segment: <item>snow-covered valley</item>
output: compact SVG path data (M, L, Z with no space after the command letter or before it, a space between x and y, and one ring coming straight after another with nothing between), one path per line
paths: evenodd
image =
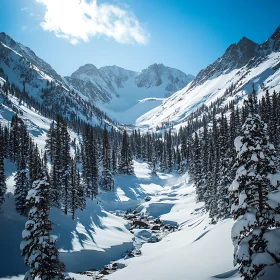
M233 251L230 235L232 220L228 219L215 225L209 225L208 215L205 211L202 203L196 203L195 192L187 174L180 176L174 173L170 174L160 173L152 175L148 164L135 161L135 176L116 175L116 193L101 193L96 201L87 200L87 210L77 212L77 217L74 221L57 210L52 208L51 217L55 225L55 232L59 237L58 245L60 249L62 259L66 264L68 272L77 279L92 279L76 273L94 269L99 269L113 261L126 266L103 279L143 279L168 279L172 278L181 279L197 279L228 278L236 274L231 260ZM0 217L1 227L1 279L22 279L26 269L20 256L19 244L21 240L21 233L26 219L15 212L13 201L13 195L10 191L3 206L3 213ZM165 223L178 225L178 231L169 234L157 243L145 243L141 249L142 255L133 258L123 259L127 251L132 249L135 236L128 229L128 222L119 215L128 209L136 209L141 213L155 217L160 217ZM13 165L7 175L9 184L12 183ZM147 196L151 197L151 201L144 201ZM148 228L145 233L153 233ZM240 279L237 275L233 279ZM9 185L9 190L14 189ZM146 235L142 232L142 236Z

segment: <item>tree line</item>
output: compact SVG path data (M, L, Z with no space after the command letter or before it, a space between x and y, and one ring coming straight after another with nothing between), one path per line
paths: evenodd
M211 122L203 121L203 127L199 130L194 132L193 141L193 150L190 161L189 172L194 182L198 201L204 201L211 223L215 223L220 219L224 219L232 216L236 221L232 229L232 239L234 246L234 263L239 265L239 270L242 276L246 280L258 279L266 272L267 268L279 265L280 261L280 248L279 244L280 222L279 218L280 210L280 177L278 171L279 163L280 94L275 92L270 96L268 90L258 103L255 88L245 101L244 106L240 108L232 106L228 118L223 111L217 119L214 108Z

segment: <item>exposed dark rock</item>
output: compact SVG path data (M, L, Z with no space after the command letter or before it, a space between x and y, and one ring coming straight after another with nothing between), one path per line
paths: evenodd
M133 224L136 228L137 225L139 228L149 228L149 224L145 222L136 220L135 221L134 219Z
M152 226L151 230L160 230L162 228L158 225L153 225L155 226Z

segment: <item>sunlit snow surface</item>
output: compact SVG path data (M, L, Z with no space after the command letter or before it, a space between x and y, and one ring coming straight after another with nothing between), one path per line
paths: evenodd
M214 76L202 84L191 88L191 84L189 84L183 89L175 93L169 97L159 106L146 113L137 119L135 123L139 127L150 129L154 129L158 126L161 127L162 123L173 123L177 129L187 124L187 117L199 107L203 104L208 106L218 98L223 96L225 92L232 84L236 84L237 93L233 96L226 97L225 105L226 104L237 97L241 98L239 104L243 104L243 100L246 95L252 91L252 83L259 94L259 99L265 92L263 88L270 90L271 95L274 90L278 92L280 89L280 69L277 68L280 60L280 52L271 53L263 62L249 70L245 66L239 69L235 69L226 74L222 74L217 77Z
M93 279L84 275L77 274L77 272L101 267L113 260L123 263L126 267L104 278L112 280L143 280L168 280L173 279L180 280L241 279L237 271L233 266L233 246L231 240L232 219L227 219L214 225L209 225L209 218L203 207L203 203L196 203L195 190L187 175L169 174L159 173L158 176L152 175L149 167L146 163L134 162L135 174L131 176L123 175L115 175L116 185L116 193L101 193L96 201L87 201L87 211L77 213L77 218L73 221L70 216L66 216L56 209L52 209L51 218L55 225L55 232L59 237L59 244L62 260L66 263L69 275L79 280ZM20 256L19 244L26 219L18 215L14 209L13 198L10 193L3 207L4 213L0 215L1 230L0 253L0 276L5 279L9 276L14 280L23 279L23 274L26 269ZM133 235L127 230L127 222L117 214L121 210L137 208L141 212L155 217L160 216L164 222L179 225L179 231L171 233L157 243L145 243L141 249L142 256L124 260L121 255L131 248ZM274 270L270 268L262 280L276 279L280 272L279 268ZM151 199L148 203L143 199L149 195Z

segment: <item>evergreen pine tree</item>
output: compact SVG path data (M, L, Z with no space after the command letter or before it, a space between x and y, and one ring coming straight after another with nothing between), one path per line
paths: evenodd
M173 171L172 170L173 164L172 145L172 138L171 129L169 129L168 133L166 135L166 143L167 159L167 167L169 172Z
M71 166L70 179L71 177L69 188L70 195L69 208L72 215L72 219L74 220L76 211L78 209L84 210L85 209L86 199L85 191L83 185L81 184L79 170L77 170L76 166L76 162L73 158L73 160L71 160Z
M36 177L37 178L39 173L40 172L42 163L41 160L38 147L37 144L35 147L33 143L30 145L29 160L29 168L30 180L30 184L32 184Z
M23 152L20 156L20 160L15 177L15 191L14 195L15 199L15 204L17 212L23 215L27 213L26 202L26 198L28 191L30 187L30 184L28 176L28 171L26 161L26 159Z
M213 143L212 139L210 139L209 144L208 155L207 170L207 174L206 179L207 177L206 184L206 190L204 194L205 207L208 212L210 209L211 204L212 200L212 195L214 192L212 191L213 183L213 170L214 170L213 166L214 152Z
M201 171L202 175L201 182L201 188L205 189L204 190L203 196L203 200L204 200L204 196L207 188L207 179L208 165L209 141L209 137L207 121L205 117L203 119L203 131L201 143Z
M25 264L29 266L30 268L26 274L25 279L32 280L36 277L43 280L63 279L65 278L62 272L65 270L65 265L59 260L59 252L55 245L57 237L49 234L53 228L50 219L49 221L50 199L50 181L45 167L40 173L38 179L34 181L32 187L29 191L27 197L27 203L30 208L28 216L28 220L25 225L25 229L22 234L23 240L21 243L21 249Z
M78 200L79 200L78 196L77 179L76 169L74 160L71 160L70 183L69 188L70 196L69 207L70 211L72 214L72 218L74 221L75 217L75 213L76 211L79 207Z
M102 151L103 157L102 156L103 169L101 175L101 177L99 183L102 188L107 191L114 191L114 180L111 171L111 156L110 143L107 129L105 128L104 127L103 138L103 153Z
M158 174L156 172L156 153L155 148L154 141L152 141L151 148L151 162L152 174L154 175Z
M235 138L235 145L237 152L237 160L236 165L237 169L236 176L230 189L233 202L231 211L236 221L232 230L232 238L234 246L234 260L235 264L239 264L239 269L241 274L245 280L258 279L264 272L267 266L275 265L280 263L280 247L277 239L280 232L279 213L280 215L280 203L277 199L277 185L274 181L273 178L276 173L275 158L275 151L274 146L270 143L266 124L261 119L252 109L253 99L249 98L248 110L249 114L243 126L239 137Z
M62 187L61 185L62 197L62 202L64 210L64 213L67 214L69 209L70 197L70 192L69 188L70 182L70 167L71 163L70 148L70 135L69 135L67 123L63 120L61 123L61 135L62 139L61 143L62 145L61 161L62 169L61 175L62 175L61 181Z
M55 126L51 129L55 130L53 141L53 150L52 155L53 163L51 173L51 197L52 205L53 205L59 208L61 207L62 179L62 146L61 125L61 119L58 115L57 117L56 126Z
M53 121L50 126L49 130L47 134L46 144L45 149L50 157L51 162L53 162L53 160L55 149L55 144L56 132L55 125L54 121Z
M99 166L98 159L99 157L98 152L98 148L99 146L96 138L95 137L92 127L88 125L89 126L86 126L85 132L83 136L82 159L82 163L83 171L82 169L83 179L84 184L85 182L86 190L86 195L92 199L98 194L98 188Z
M76 183L77 189L77 193L79 209L82 210L86 209L86 193L84 184L82 183L79 170L77 170Z
M4 134L0 135L0 210L4 201L4 197L6 192L7 187L6 186L6 181L4 165L4 144L3 146L4 138Z
M204 190L202 184L201 161L201 150L199 138L197 133L195 132L194 140L193 145L193 154L192 158L193 160L191 173L194 181L194 185L196 189L197 201L202 201L204 193Z
M19 126L20 121L17 115L14 115L12 118L11 124L10 135L9 144L10 142L10 158L12 161L17 163L19 161L20 149L20 139Z
M184 172L186 169L187 152L187 141L186 134L185 130L184 130L180 128L181 133L179 134L181 135L180 142L181 150L180 148L181 165L181 172Z
M231 174L231 161L229 149L229 143L228 139L229 137L229 133L226 119L222 113L221 119L221 123L220 132L219 136L218 141L219 148L218 149L220 154L219 161L220 159L219 168L219 180L217 186L217 218L222 219L228 217L230 214L230 209L229 196L228 189L232 181Z
M128 136L126 130L123 131L122 143L121 154L121 158L119 166L119 173L123 174L127 174L129 175L133 174L134 170L133 169L133 163L131 147L130 145Z
M115 174L118 170L118 158L119 148L117 142L118 141L114 141L113 143L112 156L112 172Z

